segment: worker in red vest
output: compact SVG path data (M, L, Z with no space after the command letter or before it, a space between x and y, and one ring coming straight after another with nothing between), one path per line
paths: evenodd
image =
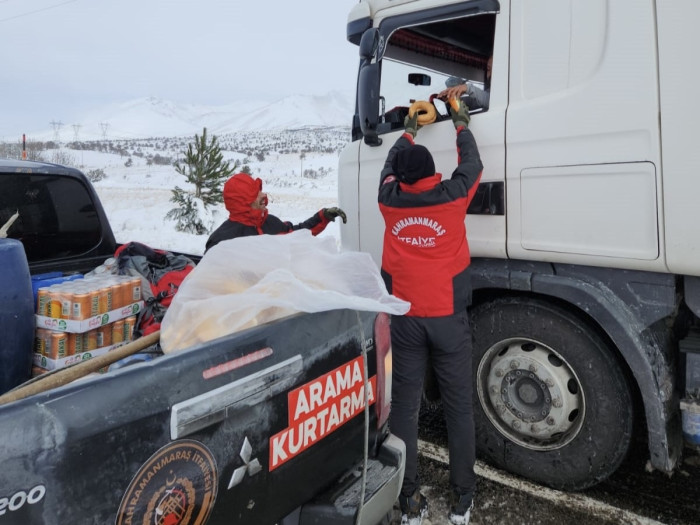
M476 478L474 473L475 443L472 403L472 343L467 308L471 302L470 257L465 224L466 211L476 191L482 172L482 164L474 137L468 128L469 116L466 105L460 101L458 110L450 109L456 132L458 164L449 180L443 180L428 149L413 142L418 130L418 112L405 120L405 131L389 151L380 179L378 201L385 224L381 273L389 293L412 303L406 315L392 317L391 330L393 365L391 423L392 432L405 442L407 450L405 474L399 499L404 523L419 525L428 510L427 499L421 494L417 466L418 417L426 368L431 361L438 382L447 422L449 446L451 488L449 518L452 524L468 524L476 486Z

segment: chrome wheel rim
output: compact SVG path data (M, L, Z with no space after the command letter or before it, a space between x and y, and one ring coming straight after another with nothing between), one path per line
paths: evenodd
M477 372L477 393L485 414L494 426L511 441L526 448L542 451L560 448L571 442L580 431L585 417L585 399L580 382L572 367L561 355L545 344L529 338L511 338L497 343L488 349L481 360Z

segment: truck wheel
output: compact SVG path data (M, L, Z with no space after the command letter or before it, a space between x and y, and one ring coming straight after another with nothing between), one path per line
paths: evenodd
M476 307L471 311L474 339L474 412L478 455L495 466L557 489L580 490L600 482L616 470L624 458L629 446L633 421L632 396L625 376L613 354L601 337L584 322L560 307L537 299L502 298Z

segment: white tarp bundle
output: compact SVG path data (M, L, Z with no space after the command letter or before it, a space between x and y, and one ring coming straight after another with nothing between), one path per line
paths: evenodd
M162 322L161 329L161 347L168 353L299 312L314 312L344 308L402 315L408 311L410 304L387 293L377 266L368 254L359 252L340 252L333 237L313 237L307 229L284 235L265 235L244 237L222 242L210 249L197 266L186 278L174 298Z

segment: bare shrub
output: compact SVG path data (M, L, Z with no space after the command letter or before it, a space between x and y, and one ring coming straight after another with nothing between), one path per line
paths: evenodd
M94 183L102 180L106 178L107 176L103 169L99 168L87 171L86 175L89 180Z

